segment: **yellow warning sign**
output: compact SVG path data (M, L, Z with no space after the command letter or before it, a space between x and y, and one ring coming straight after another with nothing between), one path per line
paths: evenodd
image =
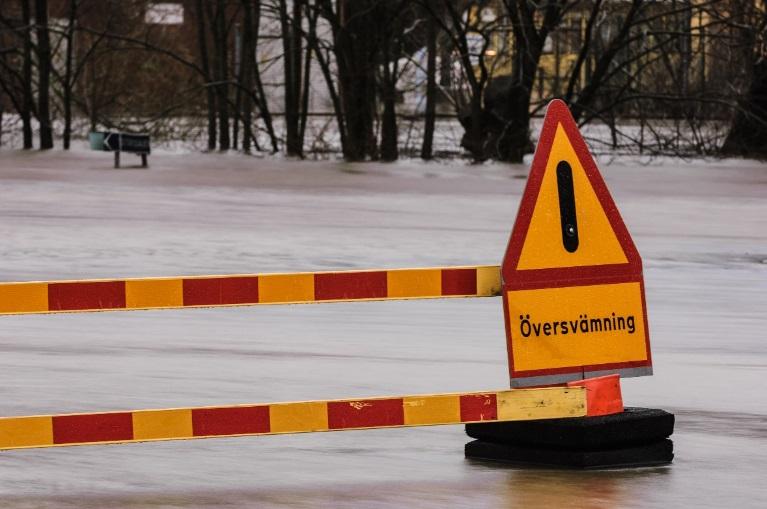
M558 124L548 159L540 189L517 267L518 270L627 263L627 258L584 170L562 126ZM562 219L560 213L560 189L564 184L561 180L568 178L558 166L563 162L568 163L573 192L576 220L571 226L576 229L578 247L570 253L562 240ZM569 229L564 235L574 231Z
M618 373L625 377L651 374L651 359L644 298L641 259L590 153L566 105L561 101L552 101L548 107L526 187L501 269L511 382L513 386L538 385L558 383L600 374Z

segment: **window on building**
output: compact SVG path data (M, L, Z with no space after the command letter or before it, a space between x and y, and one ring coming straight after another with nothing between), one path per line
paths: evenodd
M179 3L163 2L158 3L150 3L147 7L145 14L145 23L150 24L173 25L183 24L184 20L184 9L183 4Z

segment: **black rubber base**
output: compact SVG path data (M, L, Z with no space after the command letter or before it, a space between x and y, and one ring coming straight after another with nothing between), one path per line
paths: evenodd
M672 435L674 426L674 415L662 410L641 408L626 408L623 413L604 416L528 421L476 423L466 425L466 433L476 440L465 445L465 455L469 458L499 461L528 466L558 467L583 469L651 466L667 464L673 460L673 442L667 438Z
M471 437L483 441L501 444L574 450L587 450L628 447L655 443L672 435L674 426L674 415L663 410L642 408L626 408L623 413L604 416L527 421L478 423L466 425L466 433Z
M465 444L465 454L467 458L497 461L523 466L554 467L584 469L611 468L627 468L653 466L668 464L673 460L673 443L669 438L650 444L624 448L618 448L598 450L569 450L535 447L524 447L506 444L493 443L477 440Z

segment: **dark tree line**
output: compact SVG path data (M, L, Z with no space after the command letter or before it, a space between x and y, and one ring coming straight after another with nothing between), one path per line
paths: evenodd
M520 161L530 150L534 119L551 97L563 97L581 124L605 126L611 150L632 146L651 153L675 152L759 156L767 155L767 9L766 0L624 0L186 0L176 4L181 10L164 21L146 0L6 0L0 4L0 110L17 114L23 148L33 148L36 130L40 149L50 149L59 136L66 150L75 134L82 137L84 126L153 131L171 137L186 137L202 123L206 149L279 152L295 158L336 147L346 160L397 160L413 135L420 141L412 154L428 160L437 154L441 123L456 118L463 131L460 145L473 160Z

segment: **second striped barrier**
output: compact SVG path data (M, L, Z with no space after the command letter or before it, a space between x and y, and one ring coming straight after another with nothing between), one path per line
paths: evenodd
M0 417L0 450L169 440L453 424L464 424L473 441L465 446L467 457L539 465L558 465L584 468L665 464L672 460L673 415L657 410L624 408L618 377L651 375L652 367L641 258L566 105L558 100L549 104L529 176L502 265L128 279L16 282L0 283L0 315L127 310L468 297L502 297L510 379L513 390L337 400L67 414Z

